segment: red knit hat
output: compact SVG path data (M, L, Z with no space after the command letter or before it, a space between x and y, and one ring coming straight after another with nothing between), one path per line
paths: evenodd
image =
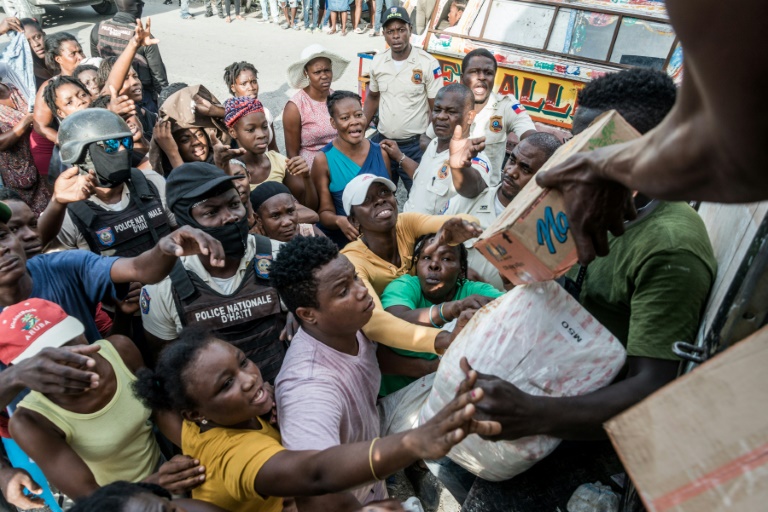
M49 301L32 298L4 309L0 315L0 361L5 364L16 364L26 359L34 356L44 349L50 347L61 347L84 332L84 325L77 319L67 315L65 311L58 305Z

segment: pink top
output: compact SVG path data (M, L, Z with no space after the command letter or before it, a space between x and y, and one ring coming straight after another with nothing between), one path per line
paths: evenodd
M357 355L353 356L335 350L319 341L300 328L293 338L275 383L276 397L283 446L290 450L321 450L342 444L371 441L380 435L380 422L376 404L381 376L376 357L376 345L359 331L357 335L359 350ZM362 504L387 498L387 492L383 480L354 489L352 492Z
M331 125L326 103L313 100L302 88L289 100L295 104L299 110L301 122L301 141L300 154L305 160L311 169L314 158L317 152L336 137L337 132Z

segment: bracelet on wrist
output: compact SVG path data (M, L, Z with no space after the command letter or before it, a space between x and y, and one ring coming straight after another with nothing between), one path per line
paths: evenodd
M402 163L406 157L407 156L403 153L401 157L398 162L398 165L401 166L402 164Z
M438 311L440 317L444 323L448 323L449 322L445 317L443 313L443 307L445 303L441 303L441 304Z
M433 319L434 318L433 311L435 307L434 303L430 308L429 311L429 318L431 323L435 328L440 329L442 326L437 325Z

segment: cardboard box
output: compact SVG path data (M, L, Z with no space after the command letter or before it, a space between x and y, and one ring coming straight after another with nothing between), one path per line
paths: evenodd
M490 227L480 236L473 246L497 268L502 275L517 285L554 279L566 273L577 260L576 248L571 236L562 196L558 191L539 187L532 178ZM564 161L573 154L638 138L640 134L615 111L609 111L599 117L583 132L560 147L540 170L547 170Z
M639 494L649 512L664 512L755 511L768 510L768 379L765 372L768 367L768 326L742 341L608 422L605 427Z

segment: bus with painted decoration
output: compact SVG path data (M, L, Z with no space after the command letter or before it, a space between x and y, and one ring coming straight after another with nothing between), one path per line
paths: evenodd
M463 56L474 48L486 48L495 55L498 65L494 91L499 93L515 95L534 121L570 130L578 92L586 82L605 74L636 66L665 70L679 84L682 71L682 50L666 14L663 0L467 0L465 10L453 28L448 26L447 16L452 0L416 0L426 3L419 8L431 7L431 16L422 34L414 34L412 43L427 50L440 62L446 83L459 81ZM411 1L411 20L416 17L419 6Z

